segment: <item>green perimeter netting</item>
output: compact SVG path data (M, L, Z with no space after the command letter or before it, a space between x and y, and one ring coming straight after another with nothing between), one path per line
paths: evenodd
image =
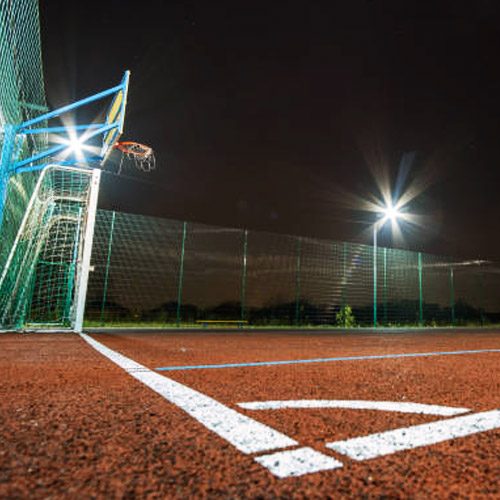
M17 124L37 116L46 109L42 67L38 4L38 0L0 0L0 68L2 76L2 84L0 88L0 125L3 129L4 124Z
M205 320L245 320L252 325L289 326L339 325L338 313L349 305L358 326L373 325L373 246L226 228L99 210L97 218L86 311L87 324L135 326L189 324ZM498 322L500 318L500 268L484 262L467 262L409 251L379 248L377 252L377 325L396 326L441 325Z
M3 145L6 125L15 125L35 117L46 111L46 104L42 66L38 4L38 0L0 0L0 72L1 76L0 95L0 149ZM37 178L37 174L18 176L12 179L9 185L3 223L0 229L1 238L0 245L0 269L3 268L16 235ZM43 134L18 138L15 153L19 159L26 157L46 146L47 139ZM2 167L0 167L0 175L2 175Z

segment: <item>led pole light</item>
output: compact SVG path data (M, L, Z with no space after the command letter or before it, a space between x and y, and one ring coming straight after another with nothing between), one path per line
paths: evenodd
M401 215L401 214L397 207L390 201L386 206L381 209L383 217L376 222L373 227L373 325L375 329L377 326L377 233L389 219L393 224Z

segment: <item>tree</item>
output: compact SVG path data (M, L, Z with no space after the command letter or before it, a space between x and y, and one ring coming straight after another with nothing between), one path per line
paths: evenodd
M341 307L341 308L336 314L336 324L342 327L349 328L354 327L356 323L355 318L352 312L352 308L348 305L346 305Z

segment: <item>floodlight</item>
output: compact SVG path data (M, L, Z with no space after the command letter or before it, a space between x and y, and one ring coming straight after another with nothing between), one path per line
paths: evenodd
M389 220L392 222L396 221L397 218L401 215L398 209L391 204L393 203L391 203L383 209L384 217L384 222L385 220Z

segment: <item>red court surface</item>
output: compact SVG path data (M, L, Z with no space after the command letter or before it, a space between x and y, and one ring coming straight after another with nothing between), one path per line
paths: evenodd
M228 497L232 498L279 497L500 497L500 332L376 334L200 332L196 333L95 333L89 338L71 334L0 335L0 424L2 428L0 447L0 497L136 497L145 498ZM204 365L277 362L295 363L209 368ZM200 365L205 368L160 371L156 369Z

